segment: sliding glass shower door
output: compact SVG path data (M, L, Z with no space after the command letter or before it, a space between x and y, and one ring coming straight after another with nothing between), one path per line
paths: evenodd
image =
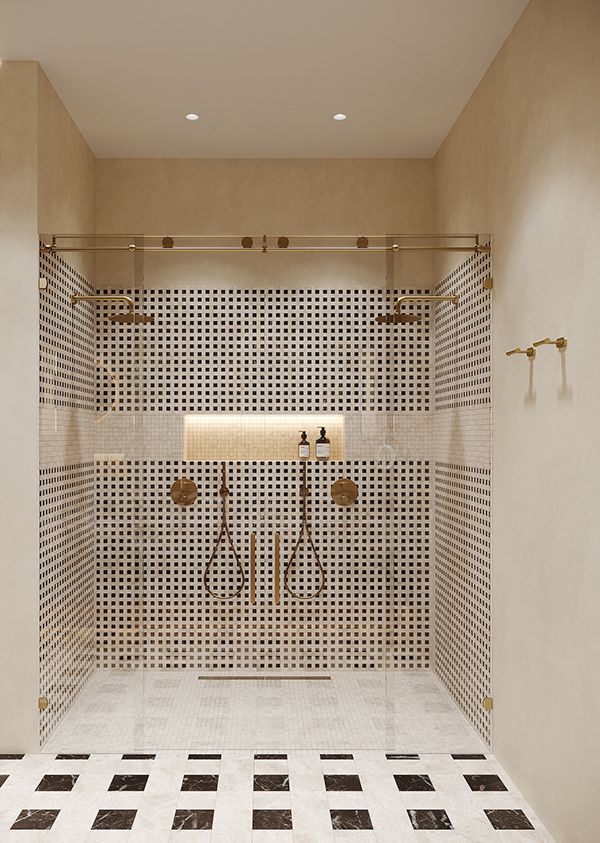
M399 334L384 333L374 319L394 301L380 257L377 281L336 287L320 285L316 274L303 287L285 283L285 267L276 282L221 289L208 279L177 284L177 256L171 257L173 277L166 285L164 265L156 288L147 255L142 309L156 317L140 336L144 451L142 646L143 700L136 741L138 748L261 749L266 750L372 748L394 744L387 672L405 660L398 633L400 576L396 565L401 541L395 509L410 480L395 457L391 416L398 405L390 368L398 365ZM329 455L317 460L317 439L328 438ZM298 458L302 431L310 447L308 460Z

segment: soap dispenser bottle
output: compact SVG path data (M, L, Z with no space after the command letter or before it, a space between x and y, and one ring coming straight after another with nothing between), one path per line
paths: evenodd
M310 444L307 439L306 431L300 431L301 435L301 439L298 446L298 456L300 460L310 460Z
M327 437L325 427L320 427L320 435L316 442L316 459L319 461L326 461L330 459L331 455L331 448L330 441Z

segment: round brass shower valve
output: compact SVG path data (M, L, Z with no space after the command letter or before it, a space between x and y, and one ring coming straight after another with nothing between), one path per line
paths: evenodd
M339 506L345 507L354 505L358 497L358 487L355 482L347 478L340 478L333 483L331 489L332 500Z
M198 495L198 490L196 484L191 480L184 477L175 481L171 487L170 494L172 499L175 504L184 507L188 506L194 503Z

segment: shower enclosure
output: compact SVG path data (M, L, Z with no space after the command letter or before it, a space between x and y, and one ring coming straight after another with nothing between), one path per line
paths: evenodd
M40 293L41 594L40 729L42 747L64 752L172 749L358 749L476 751L490 740L490 715L482 703L491 696L489 663L490 369L490 251L478 237L406 238L378 238L151 238L57 238L41 248L41 274L49 283ZM72 263L82 248L96 256L93 277L85 278ZM441 247L455 265L437 284L433 257ZM315 442L323 426L330 441L331 459L316 461ZM311 446L309 460L299 460L297 447L303 430Z

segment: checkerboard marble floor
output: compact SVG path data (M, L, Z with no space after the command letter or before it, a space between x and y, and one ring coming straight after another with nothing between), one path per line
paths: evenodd
M423 754L364 750L331 752L197 751L144 753L56 755L52 754L0 755L0 841L118 842L199 841L214 843L342 843L346 841L378 843L459 843L552 843L552 839L492 755L479 753Z
M127 752L142 748L150 751L201 746L205 749L252 749L258 746L275 751L281 747L301 749L401 749L406 752L483 752L485 746L434 673L426 670L394 671L326 671L331 681L286 681L236 670L236 675L256 676L256 680L230 681L215 671L211 680L198 680L207 671L191 670L98 670L45 744L44 751L63 752Z

